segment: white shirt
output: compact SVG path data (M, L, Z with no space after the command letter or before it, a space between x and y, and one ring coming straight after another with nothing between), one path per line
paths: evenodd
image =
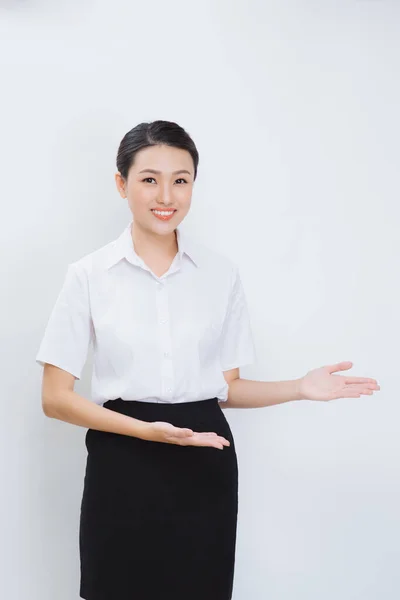
M91 398L97 405L116 398L163 403L195 401L217 397L221 401L227 401L228 387L222 372L255 361L255 350L246 301L237 266L228 258L189 237L177 228L178 251L167 272L157 277L134 250L131 234L132 220L116 240L68 265L65 279L49 318L36 358L38 364L50 363L70 373L79 380L87 358L89 344L93 345L94 357L91 386Z

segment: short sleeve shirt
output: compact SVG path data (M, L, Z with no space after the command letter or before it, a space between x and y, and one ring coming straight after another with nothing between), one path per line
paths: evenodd
M158 278L135 252L131 232L132 220L116 240L68 265L62 287L59 292L45 328L36 359L38 364L50 363L80 378L91 344L94 358L91 385L91 399L98 404L117 398L150 402L187 402L217 397L221 401L227 401L228 387L222 372L252 363L255 359L255 350L247 304L238 268L232 260L196 241L177 227L178 251L167 272Z

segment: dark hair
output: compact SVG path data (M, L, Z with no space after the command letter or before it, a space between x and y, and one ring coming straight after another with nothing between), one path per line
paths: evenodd
M124 179L127 179L130 167L133 165L136 153L140 150L146 147L158 145L166 145L179 148L186 150L191 154L194 165L194 179L196 179L199 159L199 154L193 141L187 132L175 122L158 120L148 123L144 122L137 125L132 129L126 133L119 145L116 162L118 170Z

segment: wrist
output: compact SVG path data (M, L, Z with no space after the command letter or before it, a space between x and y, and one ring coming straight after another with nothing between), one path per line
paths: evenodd
M132 418L132 421L134 421L132 428L132 436L144 440L151 440L151 423L144 421L138 419Z
M306 398L305 396L302 388L303 384L303 377L299 378L294 380L294 390L295 400L305 400Z

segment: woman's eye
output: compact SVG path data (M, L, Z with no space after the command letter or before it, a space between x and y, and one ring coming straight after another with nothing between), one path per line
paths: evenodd
M147 177L142 180L143 182L147 182L149 180L154 180L154 181L156 180L152 177ZM187 180L183 178L180 178L175 181L184 181L182 182L187 183Z

